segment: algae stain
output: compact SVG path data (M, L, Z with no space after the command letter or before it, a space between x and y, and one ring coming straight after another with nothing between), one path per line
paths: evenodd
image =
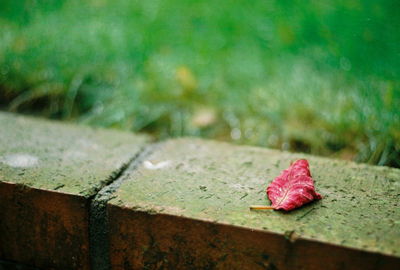
M207 191L207 186L201 185L200 184L199 189L202 191Z
M22 153L18 153L20 154L14 154L6 155L2 157L0 157L0 162L4 163L9 166L11 167L18 168L27 168L36 166L39 162L39 158L35 156L28 154Z

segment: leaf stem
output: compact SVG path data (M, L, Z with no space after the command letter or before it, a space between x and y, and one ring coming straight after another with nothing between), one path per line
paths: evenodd
M272 210L275 208L271 206L257 205L251 205L250 208L250 210Z

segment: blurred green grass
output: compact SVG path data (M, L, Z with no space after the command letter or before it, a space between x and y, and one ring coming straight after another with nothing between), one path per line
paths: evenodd
M82 122L92 125L117 128L151 133L160 138L191 135L349 159L374 164L400 167L400 15L395 0L334 1L262 0L249 1L239 0L196 1L170 0L127 1L115 0L25 1L2 0L0 11L0 107L6 110L38 114L48 117Z

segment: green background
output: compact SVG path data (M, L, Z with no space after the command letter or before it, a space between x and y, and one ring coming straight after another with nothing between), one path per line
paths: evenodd
M331 1L266 0L244 1L167 0L127 1L115 0L23 1L3 0L0 4L0 109L86 123L92 125L150 133L160 138L190 135L348 159L382 165L400 166L400 16L398 0Z

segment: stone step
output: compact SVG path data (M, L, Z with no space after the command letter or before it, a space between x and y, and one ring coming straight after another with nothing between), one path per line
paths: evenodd
M113 269L281 269L399 269L400 245L400 170L383 167L376 167L300 154L293 154L254 147L234 146L229 144L195 139L178 139L165 142L137 168L127 172L122 184L117 188L107 206L110 246L109 252ZM266 187L281 171L289 166L290 162L300 158L308 158L317 191L322 194L323 199L288 213L270 210L262 211L250 211L249 206L255 204L269 204L265 191Z
M90 269L89 242L89 212L90 200L99 190L117 177L120 172L140 151L148 139L144 136L135 136L129 133L98 129L30 118L6 113L0 113L0 259L13 261L46 269Z

